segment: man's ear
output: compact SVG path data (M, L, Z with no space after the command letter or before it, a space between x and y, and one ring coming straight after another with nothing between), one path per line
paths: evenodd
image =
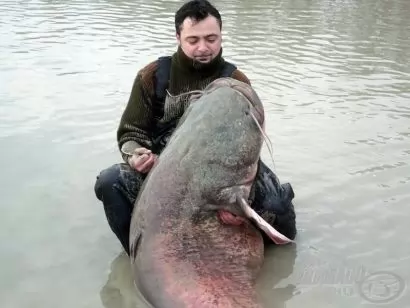
M177 32L176 34L176 38L178 45L181 45L180 36Z

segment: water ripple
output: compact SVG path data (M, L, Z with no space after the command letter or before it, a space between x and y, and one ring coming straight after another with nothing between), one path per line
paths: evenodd
M404 237L408 219L409 186L410 88L410 18L410 1L330 0L316 1L245 1L223 0L217 3L224 16L224 56L238 65L250 78L266 107L266 129L274 144L277 172L283 181L289 180L295 188L301 243L316 245L320 254L334 252L349 260L396 267L404 272L409 243ZM92 270L99 273L91 283L100 284L107 262L106 245L110 240L100 207L85 206L93 203L90 194L97 170L121 159L116 149L116 129L137 72L141 67L161 55L174 52L176 46L173 19L180 1L113 1L109 0L64 2L47 0L1 1L0 16L0 139L2 143L2 173L7 175L2 182L2 206L10 204L1 221L34 255L26 257L22 250L9 244L5 258L17 265L7 271L8 287L0 290L8 306L27 307L33 298L21 299L28 289L50 294L49 306L72 307L72 300L62 301L52 296L67 291L63 284L53 285L54 275L61 272L76 287L69 290L68 297L76 299L79 292L87 303L89 294L98 294L99 290L83 290L83 286L64 267L78 263L78 272L88 273ZM54 258L43 254L46 240L50 251L71 253L51 269L46 267ZM72 229L90 235L88 239L67 238ZM91 245L99 261L91 264L91 258L77 251L89 251ZM48 230L57 230L69 240L61 247L59 239ZM25 271L31 268L42 275L28 277ZM34 203L40 205L33 215L29 208ZM100 307L99 299L86 307ZM398 237L404 241L398 249L395 244ZM395 250L395 262L388 254ZM26 228L15 227L18 220ZM35 238L27 230L37 230ZM95 231L102 234L95 240Z

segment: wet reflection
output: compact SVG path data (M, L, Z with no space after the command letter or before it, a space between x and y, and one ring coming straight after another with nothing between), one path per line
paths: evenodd
M105 308L126 308L145 307L142 301L138 297L135 289L133 277L131 273L130 259L124 251L112 261L108 278L100 293L101 301Z
M258 289L260 290L261 298L266 307L273 307L278 308L287 307L286 302L290 300L296 294L296 286L291 283L286 283L282 286L280 282L286 279L293 273L297 255L297 245L293 244L294 245L280 246L270 246L266 247L265 256L265 262L264 264L257 282Z
M348 260L354 268L364 266L372 271L383 270L399 274L406 283L410 280L408 262L410 242L405 236L409 219L410 129L410 64L410 0L326 0L272 1L222 0L215 2L224 17L224 57L236 64L248 75L266 107L266 131L273 144L275 164L270 162L268 150L264 148L262 155L284 183L289 181L294 189L299 235L295 251L279 248L267 251L265 269L258 283L264 302L286 307L347 307L372 306L356 290L354 294L334 293L301 284L294 272L302 271L307 262L303 247L315 246L318 258L336 265ZM3 307L97 307L115 305L132 306L139 298L133 297L125 260L120 256L113 262L120 249L105 220L102 207L93 194L94 179L100 170L121 160L116 146L115 132L137 71L153 59L175 51L173 16L181 1L152 1L52 1L48 0L18 1L0 0L0 141L1 233L2 253L0 259L3 280L0 289ZM390 307L403 307L410 299L410 293L405 291L402 296L386 303ZM112 273L106 273L112 261Z

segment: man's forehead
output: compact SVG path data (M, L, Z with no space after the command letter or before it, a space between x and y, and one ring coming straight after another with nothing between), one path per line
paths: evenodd
M220 27L218 22L216 18L212 16L208 16L206 19L198 21L198 20L188 17L184 21L181 28L181 32L185 32L187 36L201 36L220 35Z
M209 32L203 33L197 32L191 31L193 32L187 33L185 34L185 38L199 38L204 37L206 38L217 37L221 34L217 33Z

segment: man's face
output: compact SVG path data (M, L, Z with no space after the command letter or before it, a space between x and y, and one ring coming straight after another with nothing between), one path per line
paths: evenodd
M184 53L189 57L201 63L208 63L219 54L221 47L221 40L222 42L220 26L217 19L210 15L206 18L198 22L189 18L185 19L181 27L180 35L176 35L178 43L181 47Z

